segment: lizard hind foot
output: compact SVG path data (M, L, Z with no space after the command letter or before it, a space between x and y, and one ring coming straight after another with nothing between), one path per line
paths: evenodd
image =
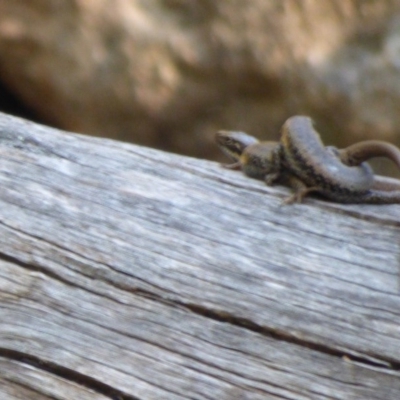
M283 200L283 204L288 205L296 203L302 203L304 198L310 193L318 191L318 187L311 187L309 188L305 188L298 190L297 190L291 195L287 197Z

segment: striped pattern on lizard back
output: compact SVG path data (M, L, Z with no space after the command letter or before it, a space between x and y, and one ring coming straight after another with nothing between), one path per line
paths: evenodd
M358 166L351 167L343 164L333 150L325 148L318 134L314 129L312 125L312 121L309 117L301 116L296 116L288 119L282 127L281 148L281 157L283 165L309 187L316 187L319 193L331 199L343 202L352 202L358 198L362 197L368 193L373 184L373 173L368 164L363 163Z

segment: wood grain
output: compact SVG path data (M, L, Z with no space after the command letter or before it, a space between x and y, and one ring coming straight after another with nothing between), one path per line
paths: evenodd
M63 132L0 114L0 394L2 399L260 399L400 399L400 292L399 288L400 236L400 206L341 205L309 197L304 204L282 205L287 189L268 187L237 172L224 170L218 164L113 141Z

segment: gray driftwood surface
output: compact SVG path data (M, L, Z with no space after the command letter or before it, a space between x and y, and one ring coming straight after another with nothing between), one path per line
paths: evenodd
M0 114L0 399L116 399L294 399L357 399L398 400L400 396L400 293L399 285L400 242L400 205L381 206L341 205L309 197L304 204L284 206L281 201L289 192L284 188L271 188L236 171L223 170L217 163L179 156L132 145L63 132Z

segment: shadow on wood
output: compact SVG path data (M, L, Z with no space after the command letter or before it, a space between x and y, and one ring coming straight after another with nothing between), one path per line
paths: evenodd
M0 114L0 234L0 285L1 289L0 330L0 398L5 399L287 399L400 399L400 295L398 281L400 253L400 206L341 205L310 198L303 204L282 205L287 189L269 187L238 172L224 170L216 164L113 141L63 132Z

